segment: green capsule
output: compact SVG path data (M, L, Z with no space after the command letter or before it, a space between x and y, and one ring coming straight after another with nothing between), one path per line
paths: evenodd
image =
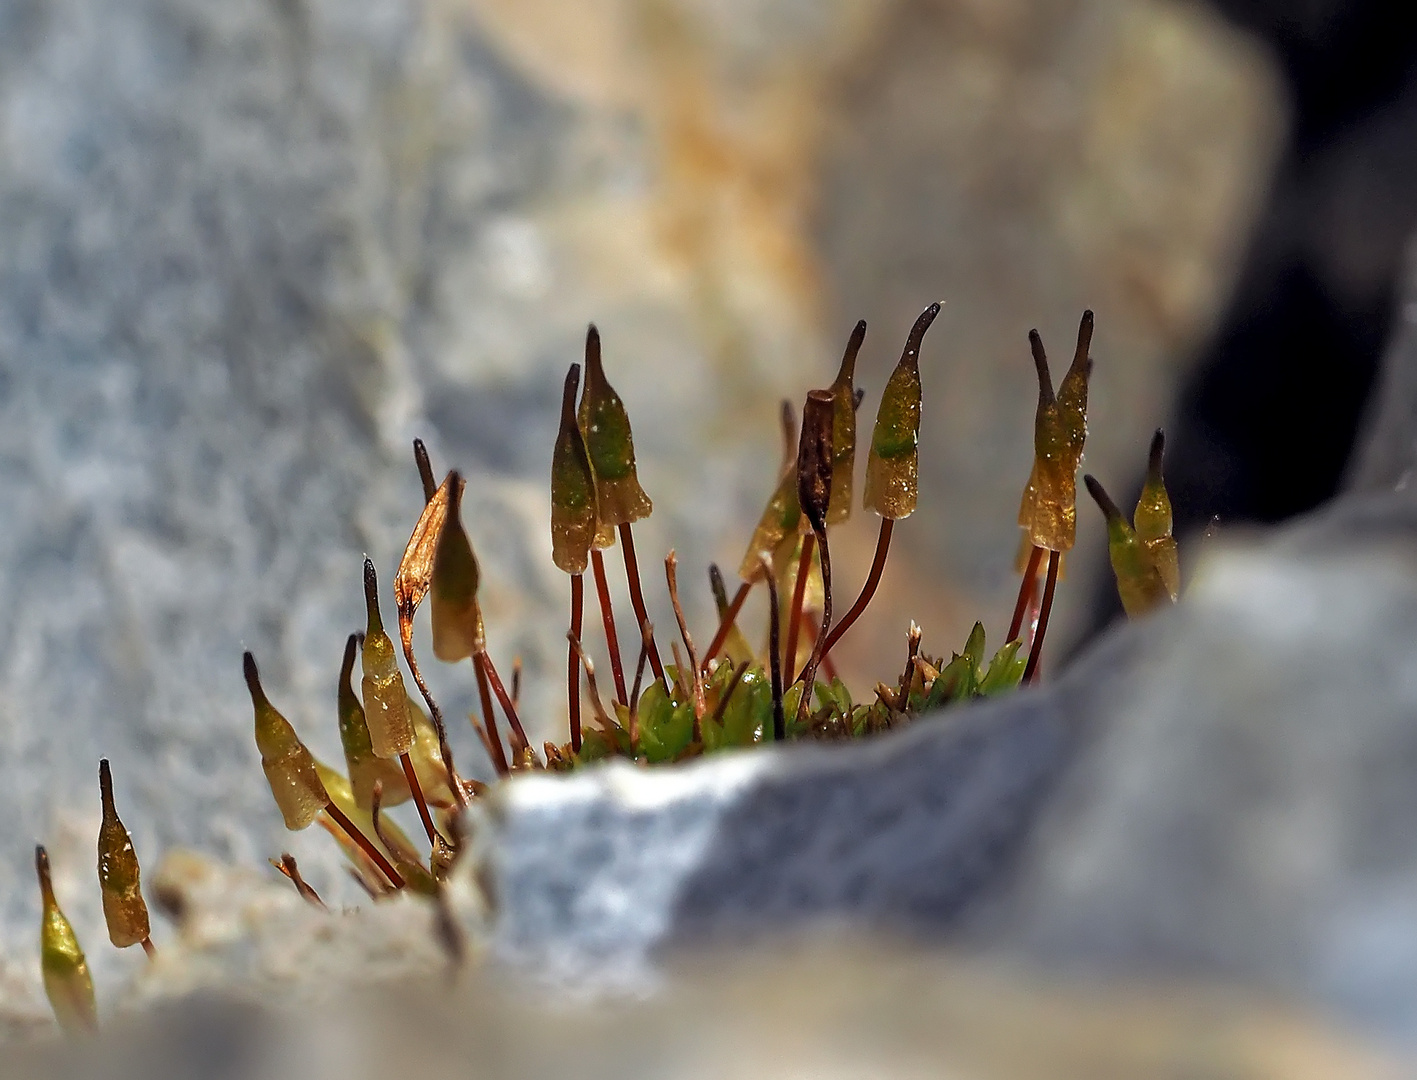
M784 472L755 529L740 566L739 575L744 581L754 581L764 574L761 558L765 556L776 564L780 550L795 544L802 515L798 499L796 467Z
M364 567L367 625L362 654L363 676L361 686L365 715L373 752L380 758L395 758L408 751L416 737L407 708L408 697L392 641L384 630L378 606L377 581L372 561L366 558Z
M863 506L891 520L903 519L915 511L918 493L918 439L921 414L921 387L918 360L923 336L940 310L940 303L934 303L920 315L912 328L902 355L883 392L868 457Z
M353 800L362 810L368 810L372 803L372 794L375 783L382 783L384 805L393 805L407 801L411 796L403 770L397 762L379 757L374 753L365 712L352 687L351 678L359 637L351 633L347 640L339 677L337 701L340 736L348 771Z
M598 520L595 481L584 439L576 420L575 399L579 383L580 365L572 364L564 384L560 427L553 454L551 473L551 533L553 562L566 573L576 575L584 573L597 532Z
M150 938L150 923L149 914L141 891L139 863L129 833L117 815L108 759L101 759L99 771L102 813L98 842L98 871L104 915L111 943L119 949L142 943Z
M602 364L600 337L593 324L587 332L585 359L585 384L579 408L578 419L595 477L601 526L612 527L649 517L653 505L640 486L637 476L633 439L627 413L621 400L605 378Z
M437 540L430 587L433 652L438 659L451 663L470 657L485 649L483 622L477 598L480 576L478 564L460 517L460 502L463 485L460 477L454 474L447 513Z
M243 658L244 675L253 704L255 719L255 740L262 757L262 767L287 828L294 831L308 827L330 800L319 778L312 757L288 721L269 701L261 685L254 657L247 651Z
M1139 540L1134 530L1096 479L1089 474L1084 477L1089 492L1102 510L1107 520L1109 555L1122 604L1128 617L1137 617L1170 600L1170 594L1149 553Z
M1092 367L1090 347L1094 326L1094 316L1092 310L1086 310L1081 317L1074 358L1058 389L1057 398L1059 417L1070 455L1075 463L1081 460L1087 433L1088 386Z
M854 370L857 357L866 333L866 324L864 320L857 323L849 340L836 378L830 388L833 395L832 468L832 489L826 522L829 526L849 519L853 500L854 468L856 441L856 393L854 385Z
M84 954L71 925L60 909L53 891L48 855L43 846L36 846L36 867L42 899L42 916L40 932L40 949L42 976L46 993L59 1024L66 1033L73 1035L91 1034L97 1030L97 1011L93 985Z
M1138 538L1149 553L1172 599L1178 599L1180 588L1180 577L1177 546L1172 533L1172 507L1162 474L1162 465L1164 453L1164 432L1159 428L1154 435L1150 449L1147 476L1133 516L1134 526Z

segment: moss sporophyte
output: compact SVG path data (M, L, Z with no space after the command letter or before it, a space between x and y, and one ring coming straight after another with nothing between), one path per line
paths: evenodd
M934 710L1007 692L1036 677L1063 554L1075 545L1076 476L1086 436L1093 313L1083 315L1072 362L1055 394L1041 337L1029 334L1038 387L1033 464L1020 505L1022 582L1009 630L991 655L981 622L948 658L924 652L922 630L908 621L906 662L859 700L836 673L831 655L872 599L884 574L893 527L916 510L923 402L920 353L941 305L932 303L916 320L897 364L885 382L869 441L862 504L881 518L875 556L855 602L837 619L829 536L850 514L854 488L857 413L864 395L854 382L867 324L854 326L833 383L805 395L799 426L790 403L782 403L783 462L739 566L740 584L731 599L718 566L708 568L719 621L704 650L697 649L681 605L677 558L671 550L663 565L678 635L664 664L647 612L631 526L653 510L638 478L630 416L606 376L596 327L585 336L584 365L569 366L549 469L552 561L571 579L566 682L569 739L532 747L518 713L519 664L509 693L496 666L479 602L480 566L460 514L466 480L454 470L439 483L421 440L413 448L424 504L392 581L400 648L385 629L379 606L379 574L368 559L362 568L366 626L347 638L333 691L345 771L317 761L262 688L255 657L242 657L260 764L286 828L299 831L317 822L338 842L356 878L374 901L404 890L438 896L463 846L459 812L490 789L458 774L442 714L422 675L413 641L414 614L430 599L433 656L448 664L470 661L481 707L470 719L495 774L502 779L523 771L570 771L616 756L649 767L778 741L858 739L896 728ZM1130 523L1093 476L1085 479L1106 520L1110 558L1126 613L1134 617L1176 600L1181 586L1158 430L1150 449L1145 486ZM118 948L139 944L154 955L137 854L118 815L109 763L100 764L99 884L111 941ZM40 955L45 987L63 1029L83 1033L98 1025L93 989L83 952L55 896L43 847L36 859L43 908ZM632 667L624 662L602 551L619 543L633 612ZM594 577L614 696L606 700L583 642L586 568ZM737 623L746 596L761 583L769 596L766 640L756 649ZM387 806L413 801L427 841L417 845L382 813ZM325 906L287 853L271 863L311 905ZM405 666L423 701L413 698L404 679ZM360 659L359 693L352 677Z

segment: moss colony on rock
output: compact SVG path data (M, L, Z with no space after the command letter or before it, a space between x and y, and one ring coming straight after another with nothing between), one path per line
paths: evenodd
M347 641L338 683L338 716L346 773L317 761L262 689L255 657L243 659L263 772L288 829L299 831L317 822L341 844L354 875L374 901L405 889L437 896L463 846L459 813L488 789L458 775L442 718L413 650L413 619L424 599L430 603L433 655L448 664L470 659L482 706L472 723L499 779L527 770L568 771L614 756L658 767L729 749L789 741L858 739L893 729L936 709L1008 691L1036 677L1063 556L1075 543L1077 470L1084 447L1093 316L1084 313L1072 363L1055 393L1040 335L1029 334L1039 391L1034 437L1035 459L1020 505L1022 586L1004 644L989 655L981 623L948 659L923 652L920 629L910 622L905 662L858 702L834 670L832 652L868 605L883 575L894 525L916 510L921 391L918 352L941 305L932 303L918 318L885 385L869 441L862 504L880 517L879 539L867 579L846 613L836 618L829 534L849 516L854 498L857 412L864 393L855 386L855 364L867 327L858 322L831 386L807 394L798 425L790 404L784 404L782 469L738 569L741 583L731 600L717 566L709 569L720 622L701 654L683 616L674 552L663 563L678 630L665 657L647 612L631 527L653 509L640 485L629 418L603 369L598 331L587 332L584 372L574 363L567 374L551 469L551 537L554 563L571 578L567 668L568 741L532 747L518 713L518 676L510 693L491 658L478 599L479 565L459 512L465 480L452 471L438 484L422 442L413 445L426 503L392 581L399 647L381 623L376 568L364 561L367 625ZM1106 516L1112 564L1126 612L1133 617L1177 597L1179 579L1169 500L1161 477L1162 435L1156 432L1145 487L1131 524L1092 476L1086 484ZM107 761L100 764L103 819L98 841L98 876L111 943L153 951L135 851L116 812ZM41 956L45 986L59 1022L68 1031L92 1031L98 1018L83 952L53 893L44 848L36 850L43 905ZM636 627L628 650L621 652L603 552L619 543ZM610 686L603 685L584 649L584 574L590 568L610 662ZM736 622L745 598L760 584L769 594L766 640L757 648ZM417 845L381 812L409 800L416 806L427 844ZM323 906L289 854L272 862L312 904ZM352 683L356 653L363 671L358 695ZM400 654L421 700L405 684Z

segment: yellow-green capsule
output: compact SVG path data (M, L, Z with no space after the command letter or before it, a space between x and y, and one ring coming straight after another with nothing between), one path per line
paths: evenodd
M402 767L395 761L378 757L374 752L365 712L352 687L351 679L358 643L358 635L352 633L347 640L339 677L337 701L339 730L354 801L362 810L368 810L372 803L374 783L382 782L385 806L406 802L411 796Z
M832 488L826 521L829 526L845 521L850 517L853 495L855 450L856 446L856 412L857 402L854 384L854 369L858 353L864 341L867 325L863 319L857 323L847 344L838 374L830 389L833 395L832 466Z
M624 405L605 377L602 364L600 339L597 328L593 325L588 328L585 353L585 381L578 414L578 420L595 477L599 516L602 526L611 527L648 517L652 511L652 504L638 482L631 426ZM596 543L599 547L608 536L602 532Z
M1179 596L1180 578L1177 545L1172 533L1172 507L1162 474L1162 465L1164 453L1164 432L1159 428L1154 434L1150 449L1147 475L1134 515L1134 526L1137 536L1150 555L1173 600Z
M243 671L254 708L256 745L262 757L262 767L287 828L294 831L308 827L330 800L319 778L312 757L288 721L269 701L261 685L254 657L247 651L243 658Z
M45 990L59 1024L66 1033L76 1035L94 1033L98 1028L95 996L85 957L70 923L60 909L53 891L48 855L43 846L36 846L36 867L42 899L42 916L40 934L41 969Z
M366 721L374 754L381 758L395 758L408 751L416 738L407 707L408 696L398 664L393 642L384 630L378 606L377 580L372 561L366 558L364 566L364 581L367 615L367 626L362 652L363 674L361 688ZM455 492L458 486L455 482L452 487Z
M551 473L551 532L553 561L563 571L572 575L584 574L597 533L598 520L595 481L584 439L577 422L575 400L579 382L580 365L572 364L564 382L560 427L553 454Z
M430 587L433 654L444 662L456 662L484 650L484 628L477 595L480 578L479 567L460 517L460 502L463 485L457 474L453 474L447 513L437 540Z
M1085 312L1080 330L1078 349L1058 395L1054 394L1046 356L1038 331L1030 331L1029 338L1039 384L1039 397L1034 431L1035 455L1032 470L1021 503L1018 522L1029 545L1060 552L1072 549L1076 535L1076 474L1086 435L1087 381L1091 362L1088 355L1092 326L1092 312Z
M1170 600L1170 594L1149 553L1139 540L1134 530L1096 479L1089 474L1084 477L1089 492L1102 510L1107 522L1109 555L1122 604L1128 617L1137 617Z
M884 390L875 425L867 464L863 505L888 519L899 520L915 512L918 493L918 440L921 412L921 388L918 361L923 336L940 310L940 303L934 303L920 315L912 328L902 355Z
M759 520L739 568L739 576L746 581L753 581L764 575L762 557L775 561L777 554L784 548L795 544L802 516L797 491L797 480L795 466L783 474Z
M108 759L101 759L99 771L102 813L98 842L98 871L104 915L111 942L115 947L123 948L142 943L150 938L150 923L149 914L141 891L139 862L128 832L117 815Z

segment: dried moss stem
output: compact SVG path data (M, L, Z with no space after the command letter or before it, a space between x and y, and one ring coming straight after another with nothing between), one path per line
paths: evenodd
M580 684L580 668L575 645L582 632L584 583L582 574L571 575L571 604L568 652L567 688L571 745L573 752L579 753L582 747Z
M591 553L592 566L607 644L617 701L628 708L629 702L618 640L602 552L598 549L593 549Z
M808 533L803 537L790 609L784 660L785 669L789 671L795 670L807 581L811 573L812 558L816 541L815 533Z
M858 598L836 626L828 633L821 654L823 660L864 611L872 598L879 584L888 555L894 520L883 516L872 565L866 581Z
M752 582L744 582L739 588L721 617L718 628L706 653L703 658L703 665L705 669L722 647L735 622L743 604L752 588Z
M405 880L377 847L339 808L332 799L324 808L333 821L364 851L396 889L401 889L406 885ZM405 766L411 770L411 766Z
M1053 602L1062 552L1050 550L1048 571L1038 623L1028 660L1021 682L1029 683L1035 680L1041 656L1041 651Z
M657 649L643 596L630 522L622 522L618 527L632 607L643 635L645 627L650 627L646 640L650 664L656 679L667 683L664 668Z
M1024 618L1033 599L1037 585L1038 568L1044 549L1035 545L1032 549L1024 573L1008 633L1005 639L1006 643L1017 640L1022 629Z

